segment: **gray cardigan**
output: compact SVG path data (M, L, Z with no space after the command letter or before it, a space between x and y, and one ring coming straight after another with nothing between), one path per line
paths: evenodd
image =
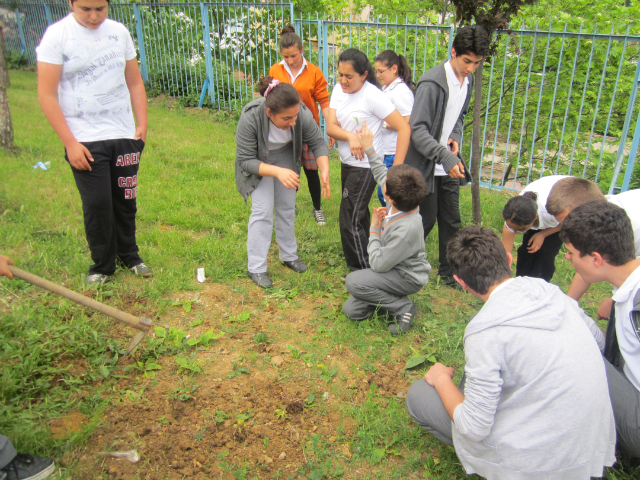
M261 178L258 172L261 163L267 161L269 153L268 140L270 121L266 113L265 99L261 97L247 104L243 109L236 131L236 143L235 172L237 189L245 200L256 187ZM307 144L316 157L328 154L328 148L324 140L322 133L314 119L312 114L305 105L301 103L298 118L292 130L293 151L295 172L300 174L302 143Z
M418 81L415 99L410 119L411 133L411 139L405 163L418 169L423 175L427 182L427 194L433 192L435 164L441 164L446 172L463 160L459 152L457 156L452 154L448 148L439 143L448 101L448 86L444 62L426 72ZM464 118L468 111L471 97L473 93L474 77L470 74L467 95L459 117L450 136L462 148L462 137ZM465 164L465 179L461 179L460 184L465 186L471 179Z

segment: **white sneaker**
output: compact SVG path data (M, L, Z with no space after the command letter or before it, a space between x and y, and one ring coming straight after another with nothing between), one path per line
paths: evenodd
M326 223L326 219L323 213L322 209L316 210L314 208L314 217L318 225L325 225Z

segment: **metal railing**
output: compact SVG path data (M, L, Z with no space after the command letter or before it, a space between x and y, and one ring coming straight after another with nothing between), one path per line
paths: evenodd
M610 192L640 186L640 168L634 165L640 139L640 102L637 94L640 77L640 35L630 35L629 28L570 32L566 25L541 28L523 23L501 37L498 50L489 64L485 64L481 148L481 184L491 188L518 190L541 176L552 174L571 174L591 179ZM303 39L306 58L321 67L331 87L335 82L337 57L344 48L359 48L372 59L382 50L391 49L404 54L413 70L415 80L430 68L448 58L455 30L453 25L440 25L421 20L378 18L352 19L343 17L294 19L292 3L163 3L119 4L111 2L109 15L127 26L137 46L142 74L152 95L160 92L179 97L185 105L209 105L215 108L236 110L254 97L254 83L280 58L277 46L279 32L286 23L292 22ZM0 3L0 16L5 22L5 40L8 52L24 52L30 64L35 62L34 50L47 26L67 14L68 6L27 2L14 11ZM463 156L471 158L471 133L472 113L466 117Z

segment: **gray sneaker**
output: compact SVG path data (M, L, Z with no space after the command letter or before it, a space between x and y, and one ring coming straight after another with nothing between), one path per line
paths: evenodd
M266 272L264 273L255 273L247 272L250 279L258 286L262 288L270 288L273 286L271 281L269 277Z
M392 316L393 320L388 325L391 335L396 336L407 332L411 326L414 318L417 312L416 306L412 306L411 310L409 312L393 317Z
M314 208L314 216L315 220L318 225L325 225L326 223L326 219L323 213L322 209L316 210Z
M108 275L100 274L91 274L86 277L85 284L88 286L98 286L102 285L109 280L110 277Z
M296 260L290 261L284 261L282 262L285 266L298 273L303 273L307 270L307 266L301 260L297 259Z
M153 274L153 270L149 267L144 264L145 263L141 263L130 268L130 271L134 273L136 275L140 275L145 278L151 277Z
M35 456L23 454L17 454L11 462L0 470L0 480L41 480L50 476L55 470L54 462L49 458Z

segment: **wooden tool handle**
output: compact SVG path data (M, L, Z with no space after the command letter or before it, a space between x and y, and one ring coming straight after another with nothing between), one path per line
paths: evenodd
M59 285L28 272L22 270L10 264L9 268L14 276L35 285L95 310L119 321L126 323L131 326L142 331L148 331L152 325L149 319L142 317L137 317L114 308Z

